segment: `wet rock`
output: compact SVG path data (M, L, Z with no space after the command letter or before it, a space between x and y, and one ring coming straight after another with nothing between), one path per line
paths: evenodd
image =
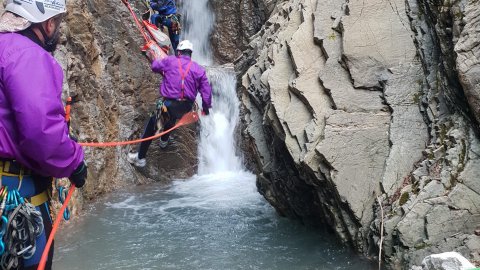
M379 210L372 211L376 196L384 192L384 205L393 214L386 217L385 245L387 265L405 268L421 261L426 255L457 247L467 257L469 248L463 248L465 239L473 234L472 228L460 229L459 224L476 220L476 180L479 145L468 116L468 106L456 73L454 48L457 41L471 39L475 34L466 35L463 18L469 4L410 0L406 2L314 1L291 0L278 3L276 9L258 33L251 37L248 48L236 62L236 68L242 75L242 94L245 114L243 124L248 127L246 135L260 178L260 190L282 214L305 220L313 213L321 215L320 219L333 228L341 239L363 252L377 248L379 236ZM442 213L445 218L458 218L456 225L443 227L435 223ZM477 22L470 13L471 27ZM447 246L444 239L453 239ZM463 42L473 48L475 43ZM452 234L441 238L442 233ZM371 234L371 239L361 238ZM473 61L464 63L473 66Z
M460 36L457 43L455 45L455 51L457 54L456 65L459 72L459 78L470 106L478 123L480 120L480 34L478 30L480 26L480 9L478 9L478 3L470 1L466 4L465 11L457 10L456 16L462 17L463 29L460 30Z
M476 267L472 264L465 258L459 254L454 252L447 252L445 253L432 255L427 257L422 261L422 265L421 270L460 270L471 269Z

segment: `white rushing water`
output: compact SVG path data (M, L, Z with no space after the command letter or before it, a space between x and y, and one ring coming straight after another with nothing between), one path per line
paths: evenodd
M181 35L181 40L186 39L190 40L194 45L194 50L193 59L199 63L208 66L212 64L212 52L210 44L210 35L214 24L215 18L213 13L210 9L208 0L179 0L179 4L181 11L183 29Z
M199 144L199 166L198 175L212 174L226 172L239 172L243 170L240 157L237 154L237 145L235 141L235 133L239 118L239 102L235 92L236 86L235 74L227 69L215 68L210 68L208 73L210 81L214 90L213 101L213 108L209 116L201 118L201 130Z

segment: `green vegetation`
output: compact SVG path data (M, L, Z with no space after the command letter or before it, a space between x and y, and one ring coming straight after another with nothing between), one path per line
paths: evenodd
M462 20L464 15L463 14L461 11L457 11L454 15L454 18L457 20Z
M413 96L413 102L418 104L420 100L421 94L422 93L415 93Z
M423 249L430 246L430 245L427 244L423 242L421 243L420 243L415 244L414 248L417 250Z
M409 196L410 196L408 192L403 193L400 197L399 204L401 206L402 206L409 200Z
M331 40L335 41L336 40L336 36L334 32L332 32L328 37L329 40Z

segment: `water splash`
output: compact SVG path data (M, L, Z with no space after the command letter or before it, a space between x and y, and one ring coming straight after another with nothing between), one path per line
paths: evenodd
M208 67L208 77L213 89L213 108L209 117L201 117L201 135L199 143L199 175L211 174L230 171L242 172L242 166L240 158L236 154L235 140L234 135L236 126L238 122L239 108L239 101L236 94L236 78L233 69L229 69L222 67ZM201 64L209 66L213 64L210 40L210 36L215 19L207 0L184 0L180 2L183 13L183 20L184 30L181 37L192 41L194 45L194 49L193 58ZM196 100L201 105L201 99Z
M199 175L210 174L231 171L240 171L243 169L240 158L236 154L235 134L236 128L239 118L239 101L235 93L236 80L233 72L226 69L218 68L210 68L208 72L209 78L213 88L213 109L209 117L201 117L201 128L199 146Z

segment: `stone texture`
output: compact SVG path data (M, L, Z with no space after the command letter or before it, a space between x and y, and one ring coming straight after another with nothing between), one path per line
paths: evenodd
M226 0L211 0L210 3L216 16L214 28L211 38L212 44L215 48L215 58L221 63L232 62L241 55L243 50L245 50L249 41L249 37L258 32L268 17L275 7L276 2L280 2L280 0L250 0L246 1Z
M476 89L476 57L472 56L478 47L476 26L478 9L472 1L395 0L391 1L315 1L291 0L279 2L260 31L251 37L247 48L235 63L242 81L240 89L243 105L244 145L248 145L258 179L259 190L281 214L307 221L313 221L329 225L342 240L365 254L378 250L380 219L376 197L382 195L382 205L388 214L385 219L384 259L390 269L406 269L415 264L419 265L426 255L454 249L468 258L476 258L475 226L478 222L478 183L480 143L471 116L475 115L473 102L467 88ZM450 226L442 225L453 219Z
M340 112L333 113L327 120L327 124L325 128L325 138L318 145L316 149L325 159L325 162L331 166L330 177L335 185L342 202L350 205L350 207L358 220L364 220L364 212L368 210L372 202L371 194L377 192L378 184L370 179L379 179L383 172L383 165L388 154L388 139L387 134L390 117L387 113L380 114L352 113Z
M471 264L468 260L459 254L454 252L447 252L445 253L432 255L427 257L423 260L421 269L424 270L462 270L471 269L475 267L475 266Z
M480 33L478 29L480 29L480 11L477 1L469 1L466 5L464 13L459 12L458 15L463 17L462 22L466 22L462 30L458 41L455 45L455 51L457 54L456 65L458 69L460 81L465 92L466 97L478 123L480 120Z
M425 226L425 221L422 220L428 212L432 207L432 206L426 203L419 203L413 210L408 212L402 219L398 224L396 230L397 230L399 239L403 245L411 247L419 246L423 242L426 237Z

